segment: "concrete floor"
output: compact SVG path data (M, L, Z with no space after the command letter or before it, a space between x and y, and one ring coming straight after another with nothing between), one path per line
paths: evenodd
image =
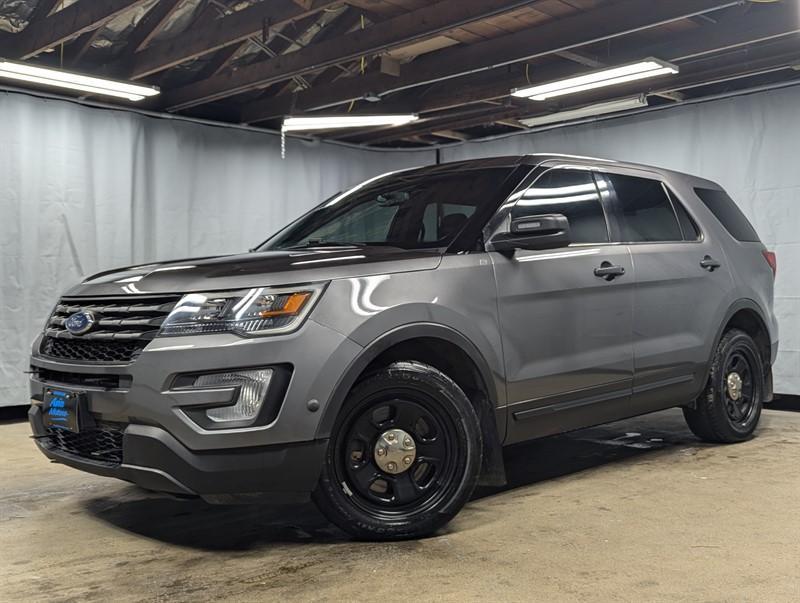
M501 491L480 492L442 534L422 541L388 544L354 543L328 524L310 505L296 508L217 507L154 497L123 483L88 475L46 461L27 438L26 423L0 424L0 599L4 601L188 601L201 600L404 601L610 601L800 601L800 413L766 412L757 438L741 445L720 447L702 445L685 429L680 412L669 412L518 446L506 452L511 484Z

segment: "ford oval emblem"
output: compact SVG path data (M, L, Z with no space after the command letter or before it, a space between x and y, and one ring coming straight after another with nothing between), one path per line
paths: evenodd
M74 335L82 335L89 332L96 325L96 319L93 313L89 311L79 311L67 317L64 323L64 326L68 332Z

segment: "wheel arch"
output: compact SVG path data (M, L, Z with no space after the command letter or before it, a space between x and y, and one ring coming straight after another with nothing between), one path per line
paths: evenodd
M740 299L733 303L729 308L716 333L708 364L704 385L707 381L711 370L711 360L725 332L732 328L737 328L745 332L753 338L761 354L765 371L764 384L767 388L765 401L770 401L772 396L771 385L771 335L762 310L756 302L750 299Z
M464 390L478 414L484 441L483 465L479 484L484 485L502 485L506 483L502 452L502 440L505 434L505 409L496 412L498 396L496 380L488 364L476 346L463 334L449 327L433 323L416 323L402 326L385 333L365 347L340 378L326 406L317 434L318 438L329 437L348 393L360 378L374 369L396 360L416 360L432 366L444 372Z

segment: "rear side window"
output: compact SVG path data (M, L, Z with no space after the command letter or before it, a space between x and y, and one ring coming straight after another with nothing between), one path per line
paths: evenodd
M753 227L735 203L725 191L712 189L696 188L695 192L701 200L715 216L730 234L736 239L743 242L761 242Z
M622 242L663 242L684 240L681 229L671 203L660 181L618 174L605 174L616 192Z
M698 241L701 237L701 233L697 225L674 193L669 189L667 189L669 195L680 224L684 240L689 241Z
M563 214L569 220L570 230L570 238L573 243L600 243L609 241L607 225L599 193L591 173L587 171L563 169L553 169L542 175L530 188L525 191L512 210L512 218L548 214Z

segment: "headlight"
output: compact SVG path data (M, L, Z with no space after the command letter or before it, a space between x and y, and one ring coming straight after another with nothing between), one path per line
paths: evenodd
M185 295L164 321L159 336L173 336L218 333L232 333L244 336L268 335L288 332L298 328L321 294L324 286L315 284L290 288L271 288L265 287L233 292L193 294Z

